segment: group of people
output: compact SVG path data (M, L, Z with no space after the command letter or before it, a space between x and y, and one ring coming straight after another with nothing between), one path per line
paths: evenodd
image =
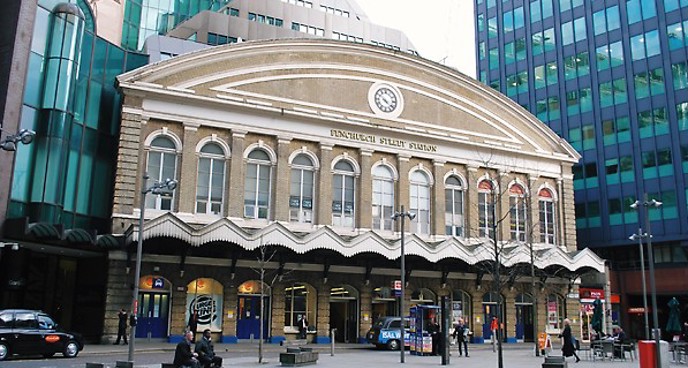
M195 337L193 332L189 330L185 332L184 339L180 342L176 346L173 364L178 368L218 368L222 366L223 359L215 354L210 329L204 329L202 338L195 344L193 351L192 350L193 341Z
M465 356L468 357L468 347L467 343L471 333L469 328L463 318L459 318L457 322L454 325L454 329L452 333L452 336L455 340L458 346L459 356L463 356L465 351ZM427 322L426 331L430 334L432 341L432 351L431 355L439 355L441 336L441 330L439 325L433 317Z

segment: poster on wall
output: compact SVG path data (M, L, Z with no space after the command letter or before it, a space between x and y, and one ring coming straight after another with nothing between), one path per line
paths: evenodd
M547 303L548 328L553 329L559 329L558 322L557 307L557 303L555 302L551 301Z
M186 311L185 316L187 326L194 311L197 311L197 332L201 332L206 329L210 329L213 332L222 332L222 326L223 302L222 285L211 279L197 279L189 284L186 301Z

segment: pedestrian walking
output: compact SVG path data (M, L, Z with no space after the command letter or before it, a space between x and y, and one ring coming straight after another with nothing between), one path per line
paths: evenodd
M302 315L299 320L298 322L299 334L299 338L302 339L306 339L307 335L308 325L308 321L305 315Z
M492 351L496 353L496 347L498 336L499 328L499 324L498 320L496 316L493 316L492 319L490 327L491 333L491 337Z
M456 326L453 334L458 346L459 356L462 356L464 350L466 358L470 355L468 353L467 342L470 334L470 330L461 317ZM463 345L463 352L462 350L462 344Z
M127 334L127 311L123 307L118 313L118 333L116 341L115 340L114 345L118 345L123 337L124 345L128 345Z
M563 338L562 353L564 357L574 356L576 360L575 361L576 363L580 361L580 359L577 355L575 351L575 347L574 338L572 334L570 325L570 321L568 318L564 320L564 328L563 332L558 337Z
M188 331L192 332L193 336L191 341L195 343L195 338L197 331L198 323L198 319L197 312L195 309L190 316L189 320L187 325Z

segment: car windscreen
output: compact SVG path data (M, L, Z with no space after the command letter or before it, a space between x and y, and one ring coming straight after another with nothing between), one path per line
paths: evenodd
M13 317L13 313L9 312L2 312L4 313L0 313L0 328L11 328L12 326Z
M46 315L38 315L38 327L39 329L43 329L50 330L55 329L56 324L55 323L51 318Z
M373 327L379 327L379 328L383 327L387 320L388 319L379 319L374 323Z

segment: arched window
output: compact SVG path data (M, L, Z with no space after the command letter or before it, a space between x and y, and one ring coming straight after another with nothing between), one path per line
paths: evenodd
M254 219L268 219L269 216L271 192L272 169L270 157L266 151L261 149L255 149L248 154L247 168L246 173L244 200L244 217Z
M564 299L563 297L557 294L549 294L547 298L547 304L546 308L547 312L547 330L558 330L562 328L563 320L566 315L566 311Z
M354 228L355 208L355 170L351 163L346 160L339 160L334 166L332 198L332 225Z
M436 294L432 290L425 288L421 288L414 291L411 295L411 304L420 304L429 305L436 304L437 302Z
M454 290L452 294L452 321L457 322L459 318L463 318L468 325L472 325L472 307L471 298L470 294L463 290Z
M556 240L555 233L555 215L553 195L551 191L547 189L541 189L538 194L539 200L539 216L540 238L540 242L548 244L554 245Z
M176 147L175 143L169 138L163 135L159 135L151 141L148 155L147 170L149 177L149 183L158 182L163 182L167 179L176 179L176 166L177 162ZM159 210L172 211L174 191L162 190L160 194L149 193L146 197L146 208Z
M315 169L311 158L307 155L302 153L297 155L292 161L292 165L290 183L290 195L289 199L290 213L290 221L301 223L312 223L314 203L314 173Z
M223 205L225 166L225 153L221 146L215 143L207 143L201 149L199 153L198 174L196 200L196 213L221 215L223 211Z
M493 208L494 204L493 197L493 186L491 182L487 180L482 180L478 186L478 205L479 213L478 217L479 223L479 237L489 237L492 231L494 220L494 215Z
M379 165L374 169L373 176L372 214L373 220L372 228L375 230L383 230L392 231L392 218L394 203L394 176L392 170L388 167L384 165Z
M526 241L526 207L525 192L522 186L515 184L509 188L510 222L510 239L517 241Z
M415 219L411 221L411 232L429 235L430 233L430 181L427 175L418 169L411 174L410 181L410 212L416 214Z
M316 298L317 296L314 288L310 285L303 283L295 283L285 288L285 326L294 330L298 329L298 322L302 316L305 316L308 322L309 326L316 326Z
M462 183L458 177L451 175L445 181L445 234L461 237L464 236L464 210L463 206L464 200L464 191Z

